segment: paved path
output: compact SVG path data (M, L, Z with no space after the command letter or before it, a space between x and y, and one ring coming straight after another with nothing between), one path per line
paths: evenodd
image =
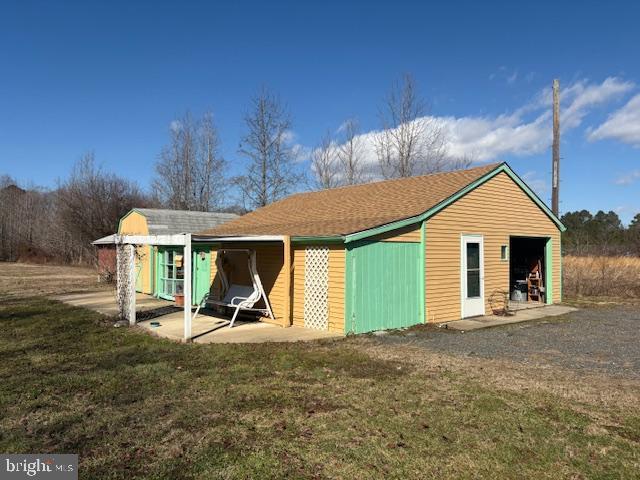
M640 379L640 306L616 306L580 310L557 317L462 333L435 327L420 328L401 333L374 337L375 341L388 344L406 344L421 347L435 352L495 359L504 359L539 365L549 364L584 372L595 372Z
M89 292L54 296L50 298L75 306L87 308L109 316L113 316L118 314L118 310L116 302L115 293L113 290ZM138 293L136 296L136 311L140 312L167 307L173 304L164 300L158 299L148 295Z
M562 305L549 305L535 308L531 308L518 311L513 316L505 316L489 315L448 322L444 324L445 328L463 331L468 331L504 325L524 322L566 314L577 310L576 308Z

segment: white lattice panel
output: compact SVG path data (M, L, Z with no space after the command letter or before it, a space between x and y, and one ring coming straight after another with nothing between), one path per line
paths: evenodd
M306 247L305 252L304 300L304 321L305 327L320 330L328 330L328 269L329 249L326 247Z

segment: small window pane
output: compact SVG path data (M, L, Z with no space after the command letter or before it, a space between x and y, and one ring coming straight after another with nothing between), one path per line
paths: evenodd
M466 248L467 246L467 269L476 269L480 267L479 248L479 243L467 243Z
M508 252L507 247L506 245L502 245L501 248L501 260L507 260L508 258Z
M476 270L467 270L467 298L480 297L480 272L477 268Z

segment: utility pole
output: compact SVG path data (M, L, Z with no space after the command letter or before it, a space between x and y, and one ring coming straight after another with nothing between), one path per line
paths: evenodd
M559 80L554 78L553 83L553 133L552 156L552 210L555 215L559 217L559 174L560 152L560 140L559 95Z

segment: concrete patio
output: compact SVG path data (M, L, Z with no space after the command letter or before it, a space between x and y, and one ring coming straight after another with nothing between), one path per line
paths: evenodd
M544 306L537 306L533 307L529 306L516 310L514 315L505 316L501 315L487 315L443 323L441 326L444 328L462 331L468 331L497 326L523 322L562 315L578 310L576 308L562 305L546 305Z
M114 289L95 291L73 294L68 294L49 297L51 298L74 306L82 307L93 310L104 315L111 316L117 315L118 311ZM173 303L141 293L136 293L136 312L143 312L165 307L172 306Z
M196 343L247 343L307 341L332 338L341 338L340 334L293 326L285 328L280 326L239 318L232 329L227 326L226 318L205 311L200 313L192 323L192 341ZM184 315L181 307L175 307L174 303L148 295L137 293L136 298L136 313L138 317L137 327L158 336L182 342L184 333ZM114 291L109 289L104 291L54 296L50 298L75 306L86 308L108 316L115 316L118 312ZM160 326L152 326L151 322L158 322Z
M325 331L314 330L300 327L292 326L286 328L279 326L258 321L236 320L233 328L229 328L226 318L205 313L199 314L192 323L193 343L241 343L288 342L307 341L332 338L340 338L342 335ZM181 311L149 320L139 321L138 326L158 336L182 342L183 334L183 315ZM154 327L150 322L159 322L160 326Z

